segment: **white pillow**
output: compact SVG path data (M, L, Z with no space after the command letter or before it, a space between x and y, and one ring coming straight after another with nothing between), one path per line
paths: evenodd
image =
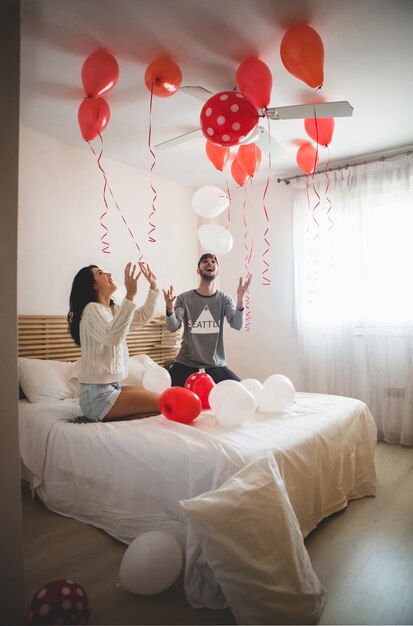
M149 368L158 364L146 354L139 355L129 356L129 370L128 377L121 384L128 385L133 385L141 387L143 386L143 379L144 375Z
M25 395L30 402L33 403L58 399L60 400L74 397L74 392L73 387L70 383L69 378L75 366L75 363L49 360L33 359L19 357L18 361L19 375L19 383Z
M78 399L80 395L80 383L79 379L80 371L80 365L81 359L78 360L70 364L73 366L68 378L69 382L72 389L72 397Z
M181 502L189 519L190 529L198 538L205 558L214 575L205 575L205 562L201 560L200 571L205 579L205 585L209 586L215 577L238 623L243 624L316 624L319 620L325 601L325 592L312 567L297 520L273 455L269 454L245 467L229 479L218 489ZM193 575L197 568L189 564Z

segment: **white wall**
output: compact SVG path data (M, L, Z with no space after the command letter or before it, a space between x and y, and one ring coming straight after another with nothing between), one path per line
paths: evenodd
M239 333L226 327L226 353L228 365L242 378L252 377L262 381L271 374L284 374L291 379L297 390L301 389L301 377L297 339L294 333L293 298L293 268L292 223L293 189L283 183L278 183L272 177L265 199L265 203L269 218L269 234L270 248L265 257L270 265L270 271L265 275L271 278L271 285L263 286L262 273L265 267L262 261L262 256L267 247L263 237L267 224L264 213L263 202L264 185L246 184L247 200L245 214L248 226L248 240L254 231L254 244L250 270L253 275L251 287L251 331ZM234 239L234 245L232 251L221 258L221 272L220 287L235 297L239 277L246 274L244 263L245 254L244 243L245 228L243 218L244 188L239 188L231 192L232 197L230 231ZM220 223L226 227L227 219L225 214L220 217Z
M106 224L109 229L110 254L103 254L100 238L103 233L99 219L105 208L103 197L103 178L92 152L62 144L35 130L22 127L20 142L18 286L18 314L67 314L68 299L73 277L82 266L94 263L112 272L120 288L115 297L121 299L123 292L123 268L129 260L137 260L138 252L109 193L107 194L109 209ZM157 192L156 212L152 219L156 226L156 243L148 243L149 215L152 205L153 195L148 174L108 159L103 155L101 162L118 205L144 254L144 259L158 276L159 287L165 287L172 283L178 292L189 288L196 280L196 263L198 255L198 246L196 230L197 220L191 205L193 188L153 176L152 183ZM147 288L144 279L136 303L141 303L146 295ZM159 312L164 312L164 300L161 296L158 301Z
M94 263L112 272L121 287L124 263L137 258L137 250L109 194L110 208L106 221L111 249L111 255L102 254L100 216L104 209L103 196L103 177L91 152L62 144L35 130L22 127L20 146L18 308L19 314L66 314L71 283L74 275L82 265ZM265 199L270 221L270 250L266 257L270 265L271 286L262 286L261 276L264 266L261 259L266 246L263 239L266 223L263 207L263 185L248 185L246 211L249 237L254 229L254 248L251 266L253 281L251 288L251 332L240 332L225 327L225 340L228 365L243 378L253 377L263 381L269 374L282 373L292 380L297 390L301 387L297 341L293 325L292 188L272 179ZM154 176L153 183L157 191L155 222L157 243L148 243L147 236L153 195L148 174L102 157L102 163L115 198L145 256L158 276L160 288L174 284L176 293L197 286L196 264L200 251L197 238L197 216L192 209L191 200L195 189ZM229 254L220 258L221 272L219 288L235 296L239 277L245 275L243 242L245 233L242 214L245 189L234 189L232 193L230 230L234 238L234 246ZM158 302L158 311L164 313L163 296ZM137 300L139 304L146 294L146 284ZM220 217L220 224L227 225L227 213ZM117 297L121 298L124 290L120 287Z

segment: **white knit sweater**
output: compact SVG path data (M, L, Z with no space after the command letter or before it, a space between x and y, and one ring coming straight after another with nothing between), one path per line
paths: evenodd
M83 311L80 323L80 333L81 353L79 382L90 384L103 384L115 382L120 382L128 376L128 351L126 339L130 326L132 322L143 325L153 317L159 290L149 289L147 298L144 304L138 309L132 300L124 299L120 306L108 307L102 304L93 302L86 305Z

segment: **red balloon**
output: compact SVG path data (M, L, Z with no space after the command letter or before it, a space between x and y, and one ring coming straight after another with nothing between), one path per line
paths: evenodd
M194 382L193 387L193 392L200 398L203 409L209 409L211 408L208 400L211 389L215 386L215 383L211 376L205 373L205 376L199 378Z
M286 69L293 75L304 82L311 87L316 88L322 86L324 79L324 48L322 40L316 31L308 25L302 24L298 24L291 27L285 34L281 42L280 53L282 61Z
M321 146L328 146L331 142L334 130L335 122L334 118L311 118L304 121L305 129L308 135Z
M108 103L104 98L84 98L79 107L78 112L78 121L82 136L87 141L91 141L100 133L105 129L109 122L110 118L110 109Z
M167 419L178 422L188 424L198 417L202 409L201 399L195 393L188 389L181 387L170 387L163 392L159 398L159 407L161 412Z
M185 382L185 388L190 390L193 391L193 388L196 381L201 378L209 375L204 372L196 372L188 376Z
M251 177L247 174L238 161L237 157L232 163L231 168L231 172L232 176L235 181L239 186L243 186Z
M304 173L309 174L313 173L317 165L318 159L317 151L311 143L305 141L298 150L296 157L297 164Z
M88 597L85 591L78 583L64 579L59 579L47 583L36 592L27 610L26 623L30 625L75 624L88 624L90 615L88 603Z
M241 145L238 149L237 154L237 160L242 168L249 176L253 177L257 170L261 162L262 154L261 149L254 143L245 145Z
M200 118L200 123L202 131L207 140L217 145L229 147L230 146L237 145L251 136L258 124L258 114L257 109L251 101L242 94L234 91L225 91L218 93L210 98L204 105L201 111Z
M149 91L158 97L169 97L175 94L182 81L182 73L178 65L168 57L160 57L149 64L145 72L144 78L145 84Z
M98 97L109 91L117 82L119 75L119 67L115 58L106 50L100 49L88 56L82 65L81 76L82 82L86 93L88 97Z
M226 147L213 144L209 141L206 141L206 153L208 158L218 171L223 171L227 161L230 153L230 149Z
M264 62L259 59L254 57L250 57L240 64L236 73L236 80L237 86L240 92L250 99L255 106L261 108L266 108L270 102L272 85L272 75L270 69Z

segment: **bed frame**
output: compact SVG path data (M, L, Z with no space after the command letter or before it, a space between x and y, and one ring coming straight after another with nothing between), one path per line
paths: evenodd
M64 361L74 361L80 357L80 347L75 344L68 331L67 319L65 315L18 315L18 356L27 358ZM161 366L168 364L176 355L179 349L181 335L179 331L172 333L166 329L164 316L156 316L147 325L138 327L132 324L127 339L129 355L146 354ZM23 487L30 489L32 474L21 462L21 478Z
M18 315L18 357L65 361L77 360L80 356L80 348L75 344L68 331L66 315ZM144 326L137 326L132 323L127 339L129 355L146 354L162 367L175 357L178 351L180 342L180 332L170 333L166 328L164 316L157 316Z

